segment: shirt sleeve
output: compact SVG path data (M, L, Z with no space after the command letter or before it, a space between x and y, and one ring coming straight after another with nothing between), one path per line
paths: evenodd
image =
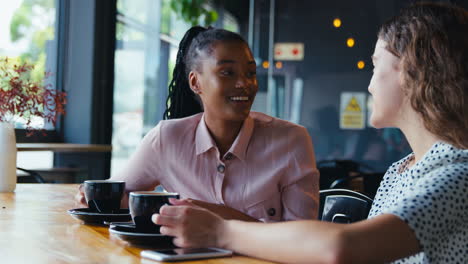
M121 180L125 181L126 189L127 192L141 190L153 190L158 185L160 181L157 174L159 166L162 156L158 154L161 147L160 146L161 122L156 127L151 130L147 134L142 140L136 150L132 155L122 171L118 172L115 177L110 178L113 180Z
M301 127L297 132L290 135L289 152L290 160L288 169L286 173L286 177L281 192L283 211L282 220L316 219L318 215L319 195L319 172L316 166L312 141L305 128Z
M455 252L447 249L462 246L466 246L466 240L459 245L455 245L450 241L450 237L456 236L456 229L468 222L468 166L459 164L447 166L439 168L428 173L418 180L416 184L400 197L399 201L395 202L393 206L381 212L393 214L405 221L414 232L422 248L428 259L437 262Z

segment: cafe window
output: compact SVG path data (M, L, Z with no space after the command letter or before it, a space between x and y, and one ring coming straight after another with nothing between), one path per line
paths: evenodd
M190 28L190 24L183 21L173 12L170 6L170 0L117 0L117 16L115 62L113 125L112 142L113 148L111 166L111 176L121 170L130 156L136 149L143 136L161 120L163 116L167 94L167 89L175 63L179 43L186 31ZM221 8L216 8L217 13L222 13L222 21L218 21L214 26L223 27L233 31L239 31L239 24L233 16ZM214 5L209 7L215 9Z
M34 66L31 72L31 79L35 82L42 82L44 77L45 71L49 73L45 81L51 88L56 88L57 72L57 62L58 46L57 37L58 5L59 1L53 0L11 0L3 2L0 11L0 58L8 58L9 62L20 63L27 63ZM32 127L46 130L46 135L42 137L42 133L38 133L31 137L25 137L26 120L19 118L15 118L15 127L17 130L17 142L30 141L47 141L56 138L56 133L54 125L40 117L34 117L32 120ZM51 152L18 152L17 160L17 166L25 168L44 168L52 166L53 156Z
M45 82L55 88L57 68L57 41L56 32L57 4L56 0L10 0L4 2L0 11L0 50L0 57L4 58L7 57L9 61L17 63L25 63L32 64L34 67L31 72L31 79L36 82L41 82L44 78L44 72L49 73ZM34 128L45 129L51 131L55 130L54 126L41 117L32 118L32 125ZM26 125L26 120L19 118L15 118L15 128L20 129L24 129Z

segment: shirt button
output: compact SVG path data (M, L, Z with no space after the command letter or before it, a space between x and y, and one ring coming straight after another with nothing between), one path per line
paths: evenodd
M267 212L269 216L273 216L277 213L276 212L275 208L269 208Z
M231 153L228 153L227 155L226 153L225 160L230 160L234 157L233 156Z
M224 173L225 169L225 166L224 165L220 165L217 167L217 171L221 173Z

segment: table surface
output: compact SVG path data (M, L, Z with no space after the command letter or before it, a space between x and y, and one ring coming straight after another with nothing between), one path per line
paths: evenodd
M109 233L107 227L103 226L86 225L68 215L67 210L75 207L73 198L77 189L77 184L18 184L14 193L0 193L0 263L34 263L38 264L45 263L49 264L60 263L117 263L121 264L132 263L158 263L158 262L140 258L141 248L135 247ZM194 261L178 262L182 263L207 263L216 264L247 263L257 264L272 263L243 256L236 255L232 257Z
M112 145L94 144L82 144L60 143L17 143L16 145L18 151L43 151L66 152L112 152Z

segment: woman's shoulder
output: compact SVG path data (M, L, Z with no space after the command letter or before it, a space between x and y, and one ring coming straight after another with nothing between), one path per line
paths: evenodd
M194 134L202 116L202 113L187 117L160 121L155 127L151 129L147 136L151 138L158 138L166 140L170 140L173 138L179 140L189 137L186 136Z
M260 112L257 112L251 111L250 116L254 121L255 127L258 128L276 129L287 130L305 130L305 127L302 126L289 121L274 117L268 115Z
M194 115L182 118L171 119L167 120L163 120L159 122L158 126L160 126L160 130L166 133L168 132L189 131L195 129L200 121L203 113L199 113Z
M437 181L442 186L446 187L454 183L457 187L460 182L468 183L468 150L458 148L450 144L442 142L436 142L417 164L411 168L410 173L420 180L425 181Z
M442 142L437 142L431 147L423 157L420 165L433 170L440 169L438 168L468 166L468 149L461 149L454 146L448 143Z

